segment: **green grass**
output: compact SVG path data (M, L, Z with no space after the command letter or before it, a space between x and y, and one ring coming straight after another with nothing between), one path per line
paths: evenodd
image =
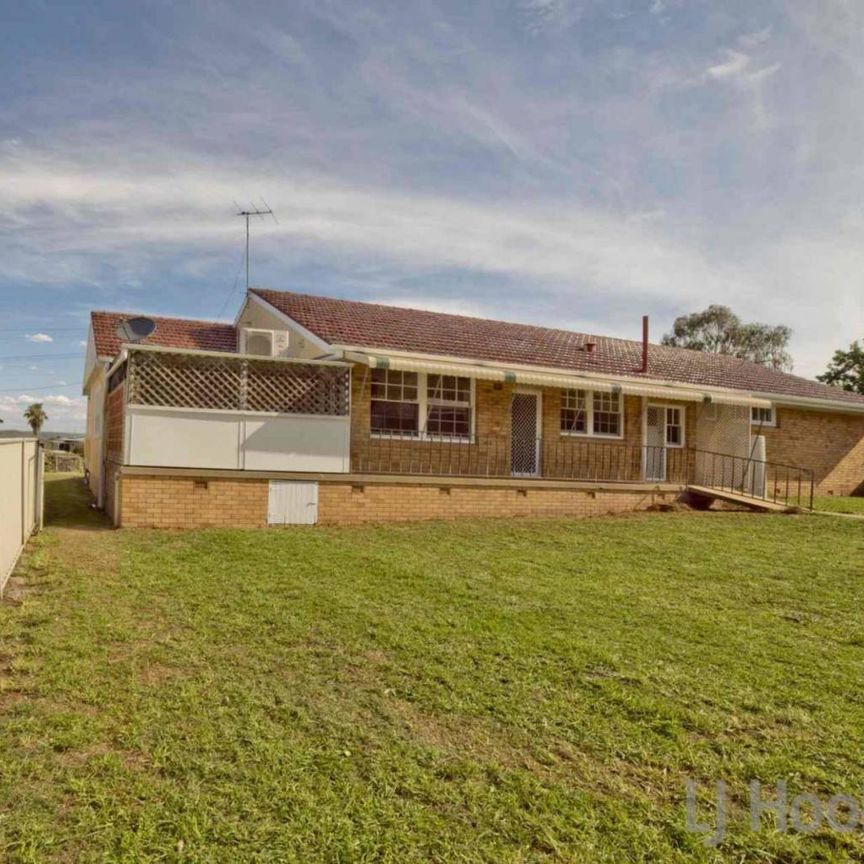
M814 499L814 509L824 511L851 514L860 514L864 515L864 496L821 496Z
M729 513L659 514L569 522L501 522L275 531L125 532L102 530L98 515L82 510L80 481L54 477L49 485L49 526L24 564L31 591L22 605L0 608L0 860L18 861L554 862L864 862L864 837L821 830L811 835L748 832L742 809L748 779L787 779L793 791L862 793L864 771L864 528L858 521ZM714 851L684 829L685 778L726 779L737 803L727 841Z

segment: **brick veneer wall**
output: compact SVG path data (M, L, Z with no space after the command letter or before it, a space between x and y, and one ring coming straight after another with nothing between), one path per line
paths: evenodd
M766 455L769 460L814 469L818 495L837 495L864 494L864 417L778 407L777 412L777 428L762 428L766 439Z
M358 473L384 473L510 476L511 401L516 385L477 380L475 386L475 432L478 437L477 443L456 442L441 444L400 439L375 439L370 433L371 395L371 371L355 365L352 375L352 411L351 450L352 470ZM562 390L552 387L532 388L541 391L541 476L549 477L610 480L637 482L642 479L643 399L637 396L624 396L624 433L622 439L561 435L560 424ZM687 464L690 454L671 448L667 460L670 481L683 481L689 476ZM678 405L685 410L685 436L689 446L695 434L698 404L674 402L665 403Z
M105 414L105 431L106 439L104 472L105 476L105 496L104 505L107 513L116 524L117 516L115 493L115 479L118 468L123 463L125 428L125 383L122 383L107 395Z
M168 528L230 527L243 528L259 528L267 526L268 486L267 480L196 479L159 476L126 475L121 478L121 499L120 522L123 527Z
M517 518L586 517L620 513L644 509L661 500L672 500L673 494L621 491L595 491L556 489L533 489L473 487L467 486L447 487L376 484L359 487L348 484L326 483L319 486L319 523L326 525L482 518Z
M319 486L319 525L333 525L495 517L500 518L587 517L645 509L653 503L674 498L676 493L660 493L651 491L566 489L419 485L380 483L360 485L341 482L321 482ZM203 480L165 476L126 475L121 478L121 502L120 519L123 527L184 529L210 527L261 528L267 525L268 481L259 479L235 480L222 478Z
M106 426L106 456L108 460L121 462L123 456L125 409L125 382L108 394L107 401L105 422Z

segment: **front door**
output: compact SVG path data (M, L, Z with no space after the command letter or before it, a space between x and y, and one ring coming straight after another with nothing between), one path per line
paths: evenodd
M651 482L665 482L667 474L666 465L666 407L649 404L646 409L645 455L644 453L645 480Z
M537 476L540 472L538 424L540 415L539 408L539 396L535 393L514 393L511 406L511 471L514 476Z

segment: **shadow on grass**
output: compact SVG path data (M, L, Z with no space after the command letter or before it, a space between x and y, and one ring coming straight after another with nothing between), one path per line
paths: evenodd
M45 483L45 526L86 530L106 530L112 527L105 514L91 507L91 497L82 474L46 474Z

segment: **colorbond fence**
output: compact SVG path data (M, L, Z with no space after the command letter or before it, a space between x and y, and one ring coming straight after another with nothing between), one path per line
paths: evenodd
M28 538L42 523L43 491L43 459L41 447L35 439L0 439L0 597Z

